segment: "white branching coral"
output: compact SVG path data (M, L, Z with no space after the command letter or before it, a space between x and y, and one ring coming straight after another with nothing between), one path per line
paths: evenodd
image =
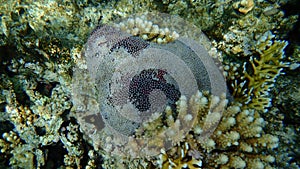
M162 28L158 25L153 23L154 22L147 20L146 16L139 16L141 17L130 18L115 25L115 26L120 28L121 30L131 34L135 36L138 36L144 39L144 40L148 40L160 44L171 42L175 40L179 37L179 35L176 31L172 31L167 28Z
M201 161L204 166L216 168L229 168L233 167L238 168L247 168L250 166L255 168L270 167L275 159L269 151L277 148L279 141L277 137L264 131L265 126L265 122L258 112L252 109L246 109L239 103L231 103L224 111L221 120L216 128L210 136L205 137L203 134L208 133L202 131L204 122L202 118L198 118L197 122L192 130L193 136L191 133L185 137L182 142L189 145L191 149L208 155L201 155ZM215 98L210 96L206 93L206 94L201 93L196 96L202 96L197 98L198 104L195 105L203 105L198 110L201 115L207 114L208 112L209 103L212 103ZM159 159L159 165L164 161L176 161L177 164L181 159L177 155L172 154L172 150L162 152L162 156L169 159ZM172 168L174 164L170 162L165 162L164 165L159 167L163 168L167 166ZM219 105L224 99L219 98ZM207 99L203 99L204 96ZM203 102L199 101L206 100ZM264 153L260 152L264 151ZM225 151L230 150L232 151Z

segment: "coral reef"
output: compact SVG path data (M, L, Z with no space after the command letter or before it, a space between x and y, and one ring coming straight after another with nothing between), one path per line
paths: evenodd
M35 1L8 1L0 1L0 111L0 168L169 168L177 168L181 167L200 168L299 168L299 121L299 81L294 72L299 71L299 40L293 40L292 35L299 35L299 29L290 34L298 21L299 13L286 9L292 6L299 6L299 2L283 0L260 1L246 0L235 1L211 0L205 1L171 0L155 1L151 0L113 1L64 1L48 0L43 2ZM198 107L193 110L198 114L197 121L185 137L177 139L170 149L161 151L159 156L134 159L109 155L111 137L106 139L106 147L92 144L82 131L78 120L70 116L75 112L72 101L72 68L75 64L84 69L86 65L81 57L80 52L90 32L99 24L107 24L114 20L131 16L138 12L147 12L155 10L179 16L203 30L212 42L211 51L222 62L231 98L227 98L229 102L223 97L215 97L204 91L198 92L194 97L195 103L189 103L189 96L179 103L176 109L181 110L187 107ZM150 23L151 18L146 18L140 25L120 27L147 40L151 39L159 44L175 40L183 33L198 40L204 38L192 30L177 31L176 26L181 27L180 23L174 22L170 24L166 19L159 28ZM207 125L202 117L208 116L208 106L213 103L227 105L220 122L209 137L201 137ZM156 124L146 125L145 131L151 134L154 129L153 127L161 124L158 117ZM149 28L155 34L145 34L139 30ZM165 111L171 115L174 109L170 108ZM170 118L168 124L175 122ZM189 115L186 120L192 119Z

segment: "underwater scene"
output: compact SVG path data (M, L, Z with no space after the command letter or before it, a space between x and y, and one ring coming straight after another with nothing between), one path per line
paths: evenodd
M300 169L300 20L300 0L102 0L49 0L43 1L21 0L0 0L0 169L27 169L185 169Z

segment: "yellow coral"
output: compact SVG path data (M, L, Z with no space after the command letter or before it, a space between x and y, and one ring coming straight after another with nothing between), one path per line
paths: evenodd
M3 139L0 139L0 147L2 147L0 151L2 153L6 153L4 152L8 153L12 149L16 147L20 144L21 144L21 140L20 139L16 133L12 131L8 132L10 133L3 133L3 136L2 134Z
M233 6L235 9L238 9L238 11L244 14L246 14L251 11L254 7L254 5L255 5L253 0L241 0L241 1L234 3Z
M201 168L202 164L202 163L201 159L196 159L196 157L192 155L193 154L188 152L191 151L189 146L188 143L184 143L183 145L177 147L172 151L176 150L175 151L172 155L172 157L169 155L163 150L159 157L159 160L157 161L159 168L166 169L179 169L186 168L193 169L197 169ZM197 157L200 158L200 156Z
M248 94L253 96L248 106L251 108L254 108L262 110L270 106L270 99L268 93L270 89L273 85L277 76L279 75L282 70L282 68L288 65L280 61L283 57L283 50L287 45L287 41L274 41L272 45L268 49L261 52L260 54L260 58L258 59L251 57L250 62L254 73L249 73L246 71L244 71L245 77L248 81L248 86L252 91Z
M267 43L259 44L257 48L259 55L259 57L252 56L249 61L250 63L248 68L246 63L244 66L244 75L240 80L243 82L238 82L236 79L232 84L233 89L234 87L234 91L233 95L235 96L236 100L242 103L246 103L247 107L259 110L264 111L271 105L270 98L268 94L269 91L275 81L276 77L281 73L283 67L287 67L289 65L280 61L284 55L283 49L287 46L287 41L274 41L269 47Z

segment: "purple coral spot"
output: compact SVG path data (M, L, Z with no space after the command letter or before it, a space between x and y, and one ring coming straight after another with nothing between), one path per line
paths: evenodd
M127 38L121 40L115 44L114 44L110 50L111 52L115 50L116 49L120 49L118 48L122 47L127 50L127 52L133 55L137 53L139 51L145 48L150 45L147 42L142 39L138 37L131 36Z
M177 84L172 84L172 82L167 81L165 77L163 76L169 76L167 72L165 70L157 69L147 69L149 70L144 70L139 74L135 75L132 79L130 83L129 90L129 99L136 108L141 112L149 110L151 106L151 104L149 100L149 96L152 91L156 89L162 91L165 95L168 101L168 104L172 104L169 106L175 105L175 103L179 98L181 94L177 86ZM172 77L167 77L170 78Z

